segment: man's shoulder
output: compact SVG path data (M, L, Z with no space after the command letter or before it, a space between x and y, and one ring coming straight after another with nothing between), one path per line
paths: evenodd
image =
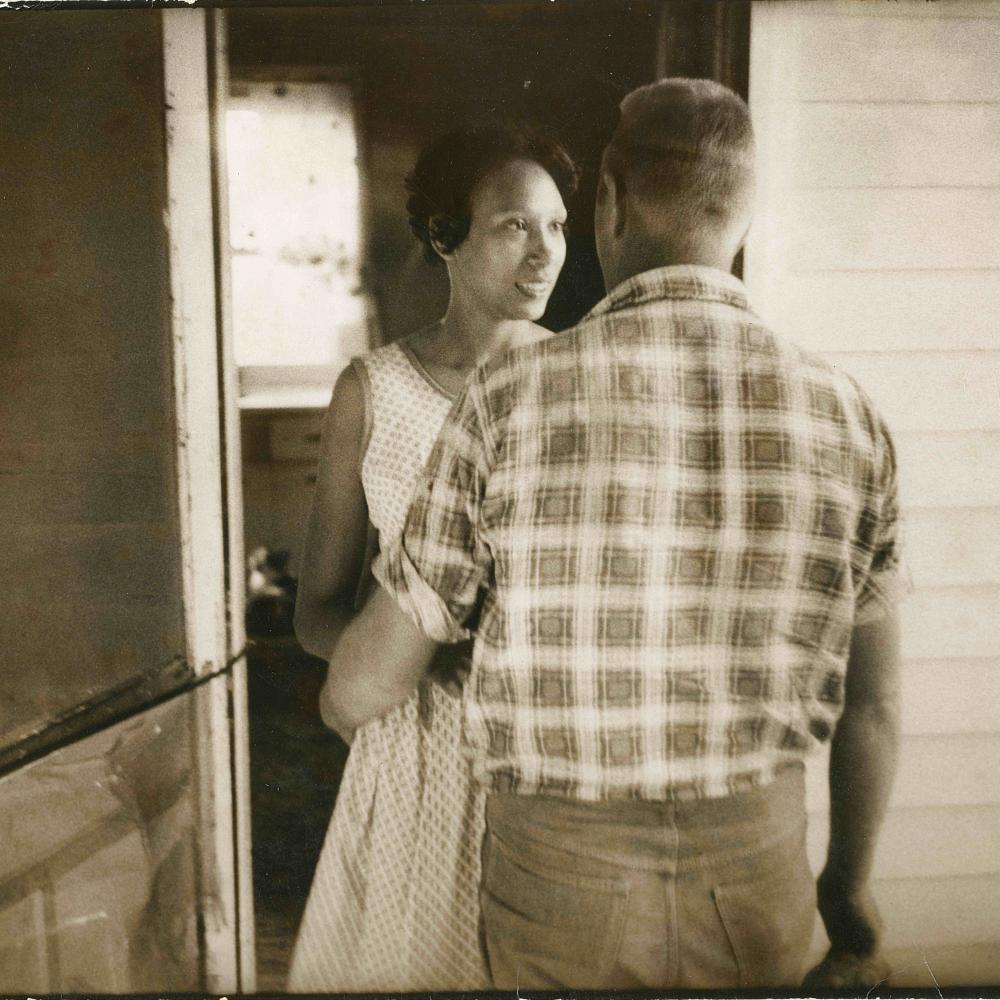
M871 398L855 377L819 353L802 347L795 341L760 324L758 330L767 331L778 366L799 383L805 390L808 403L815 416L829 420L839 425L849 424L859 430L865 439L887 434L885 423Z
M549 331L530 341L497 353L480 364L477 369L477 376L483 384L497 385L527 376L545 365L547 359L555 359L575 353L582 333L595 325L597 321L585 319L561 332Z

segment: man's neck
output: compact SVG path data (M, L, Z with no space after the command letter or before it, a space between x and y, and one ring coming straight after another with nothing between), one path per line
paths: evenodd
M638 274L658 268L673 266L697 266L713 268L726 272L730 272L735 255L729 248L710 243L683 246L659 245L638 248L623 255L618 280L623 281Z

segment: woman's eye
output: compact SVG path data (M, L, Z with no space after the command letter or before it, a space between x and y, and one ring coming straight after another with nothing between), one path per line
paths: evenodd
M565 232L567 227L567 220L562 220L560 221L554 221L551 225L552 231L561 232Z
M524 219L511 219L506 224L506 228L512 231L526 231L528 227Z

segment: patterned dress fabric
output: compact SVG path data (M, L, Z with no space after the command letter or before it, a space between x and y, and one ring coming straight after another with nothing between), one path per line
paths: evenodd
M484 829L483 793L472 783L469 763L460 751L462 719L459 703L431 682L408 702L385 718L367 724L356 733L295 946L287 987L290 992L368 992L481 989L489 985L479 941L480 852ZM383 544L400 534L414 484L452 402L433 385L399 344L390 344L354 362L369 393L370 435L361 470L371 520Z

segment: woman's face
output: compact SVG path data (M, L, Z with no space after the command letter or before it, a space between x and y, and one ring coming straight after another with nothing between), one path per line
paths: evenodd
M447 258L453 298L495 320L536 320L541 317L563 264L566 251L565 235L566 209L557 186L547 171L533 161L517 159L485 176L473 190L470 197L471 221L468 236Z

